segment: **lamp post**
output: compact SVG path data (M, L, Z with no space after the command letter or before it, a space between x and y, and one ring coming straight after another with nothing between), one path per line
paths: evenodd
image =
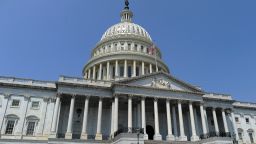
M136 129L137 135L137 144L139 144L139 138L140 132L140 128L138 128Z

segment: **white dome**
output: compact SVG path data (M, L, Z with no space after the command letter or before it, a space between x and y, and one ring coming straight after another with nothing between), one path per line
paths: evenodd
M117 24L112 26L109 28L107 30L103 35L101 39L101 41L107 38L116 37L114 36L123 35L132 35L144 38L149 40L152 41L150 36L149 34L144 28L137 24L129 22L121 22Z

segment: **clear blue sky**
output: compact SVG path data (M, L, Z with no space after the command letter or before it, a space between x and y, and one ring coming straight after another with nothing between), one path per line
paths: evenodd
M236 100L256 102L256 7L256 0L248 0L244 1L240 0L130 0L131 8L135 15L134 22L139 24L146 28L162 51L164 61L167 63L173 75L180 79L202 87L206 91L231 94ZM43 80L57 80L60 75L76 76L81 77L83 65L88 61L91 51L100 38L104 31L110 26L120 21L119 14L123 7L123 0L0 0L0 75Z

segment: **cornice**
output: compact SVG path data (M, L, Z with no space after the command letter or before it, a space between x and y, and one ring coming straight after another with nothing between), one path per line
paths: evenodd
M112 87L100 86L95 85L83 84L74 83L62 82L57 82L57 85L60 86L71 86L75 87L90 88L105 89L110 90L111 88Z
M179 93L188 94L193 94L201 96L205 94L204 93L198 92L194 92L184 91L171 89L157 88L153 87L141 86L137 86L125 84L118 83L114 83L112 86L112 87L119 86L127 87L136 88L150 89L151 90L153 89L159 91L166 91Z
M10 87L25 88L36 89L45 90L56 91L56 88L52 88L40 86L34 86L28 85L16 84L2 83L0 81L0 86Z

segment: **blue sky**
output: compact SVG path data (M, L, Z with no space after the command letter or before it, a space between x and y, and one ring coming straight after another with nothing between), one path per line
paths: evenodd
M139 24L146 28L162 52L163 58L169 67L173 75L180 79L201 87L206 91L231 94L236 100L256 102L256 47L256 17L255 0L182 0L130 0L130 6L134 14L134 22ZM6 0L0 0L0 75L43 80L57 80L60 75L81 76L83 66L88 61L91 51L99 40L104 31L110 26L120 21L119 14L123 7L123 0Z

